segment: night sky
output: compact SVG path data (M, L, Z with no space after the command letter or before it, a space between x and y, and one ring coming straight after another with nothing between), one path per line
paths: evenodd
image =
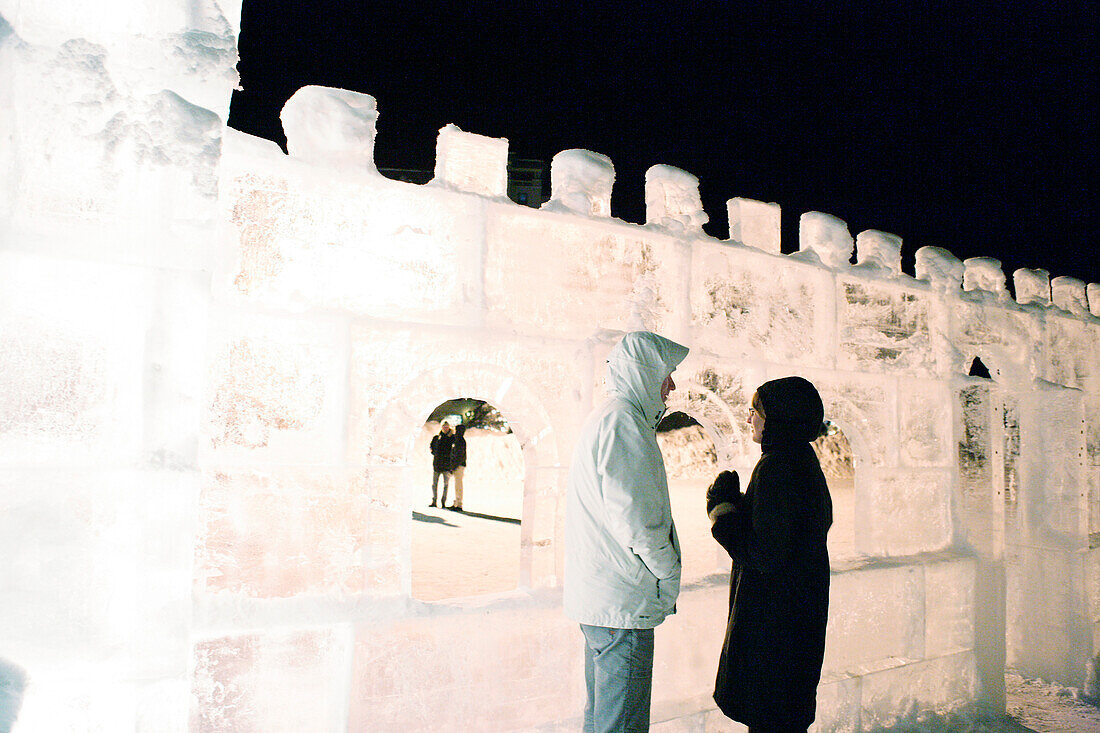
M677 166L699 177L711 236L728 238L725 201L737 196L776 202L783 208L783 251L797 250L797 217L807 210L825 211L846 221L852 234L876 228L904 237L903 268L912 274L913 251L928 244L947 248L957 257L988 256L1001 259L1010 289L1015 268L1030 267L1100 283L1094 180L1097 167L1097 2L862 3L837 1L792 3L659 2L460 4L263 0L244 0L240 45L242 88L233 98L229 126L286 145L278 118L283 103L303 84L334 86L375 96L380 112L375 160L381 166L433 168L437 131L450 122L467 131L509 140L511 153L547 161L563 149L583 148L610 156L617 170L611 212L625 221L644 222L644 172L657 162Z

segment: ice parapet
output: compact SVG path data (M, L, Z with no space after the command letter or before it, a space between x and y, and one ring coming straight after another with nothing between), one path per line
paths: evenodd
M799 236L799 254L810 253L814 255L827 267L836 269L847 265L852 254L853 240L846 223L838 218L821 212L807 212L800 217Z
M968 291L984 291L1002 297L1007 297L1006 284L1000 261L990 257L975 257L964 260L963 290Z
M1091 315L1096 317L1100 317L1100 284L1094 283L1088 283L1086 290L1086 294Z
M885 269L895 276L901 274L901 254L902 238L896 235L876 230L866 230L857 236L856 241L857 263L862 266L876 266Z
M709 220L702 206L699 190L699 182L697 177L680 169L666 165L654 165L645 173L645 194L647 224L653 224L677 232L702 232L702 226Z
M378 114L375 99L368 95L346 90L319 86L306 86L301 88L286 102L280 115L287 142L289 155L313 162L331 165L355 166L374 171L374 147Z
M551 164L551 198L541 208L553 211L566 211L594 217L611 217L610 205L611 193L615 175L611 159L601 154L579 149L560 151L553 158Z
M508 141L465 132L452 123L441 128L438 138L434 181L458 190L487 196L502 197L507 194L507 169Z
M1083 316L1089 314L1085 283L1077 278L1062 276L1051 279L1052 300L1055 306L1077 316Z
M963 264L948 251L938 247L926 246L918 249L915 254L915 274L917 279L924 280L930 283L934 289L945 293L958 291L961 286L964 270Z
M776 254L781 252L780 236L781 232L781 209L777 203L767 203L745 198L732 198L727 203L727 208L730 232L730 240Z
M1013 274L1013 279L1017 302L1022 305L1030 304L1045 305L1050 305L1050 282L1049 273L1042 269L1022 269L1016 270Z

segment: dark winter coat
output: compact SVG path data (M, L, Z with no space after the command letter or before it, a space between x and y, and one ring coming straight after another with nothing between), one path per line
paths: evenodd
M438 473L441 472L451 472L454 468L452 454L454 443L454 434L444 434L441 432L432 438L430 445L430 449L433 456L433 471Z
M467 458L466 449L466 441L464 435L466 429L466 425L458 425L455 429L454 441L452 451L452 462L454 469L460 466L465 467Z
M746 725L771 730L805 730L815 719L816 691L824 655L830 576L826 536L832 521L832 505L826 481L810 442L818 436L823 418L822 402L813 384L796 376L768 382L757 390L765 417L762 438L762 454L736 510L715 518L711 533L733 558L729 618L714 691L715 702L727 716Z

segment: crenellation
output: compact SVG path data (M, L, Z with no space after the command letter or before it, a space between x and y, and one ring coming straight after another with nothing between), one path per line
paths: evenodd
M319 86L304 86L292 95L282 109L280 117L287 140L287 149L290 156L318 164L342 167L356 167L375 173L374 152L378 114L375 99L369 95L346 90Z
M651 167L645 173L646 224L651 224L676 233L702 234L702 226L710 220L702 207L698 178L687 172L671 166L659 164Z
M560 152L553 157L551 164L551 197L541 208L545 210L569 212L592 217L609 218L611 214L611 194L615 176L614 167L610 158L602 154L580 149L573 149Z
M1050 304L1051 298L1050 278L1048 271L1041 269L1032 269L1020 268L1013 273L1013 280L1016 298L1016 302L1021 305L1035 304L1045 306Z
M1052 301L1054 306L1072 314L1076 316L1089 316L1089 309L1086 294L1086 286L1084 282L1076 278L1065 276L1059 276L1051 280Z
M799 223L799 258L814 257L826 267L835 269L848 267L854 246L854 241L845 222L837 217L821 212L808 212L801 215Z
M918 249L915 254L915 275L918 280L923 280L929 283L934 290L948 294L957 293L961 287L965 269L963 263L945 249L933 246L925 246Z
M896 235L876 230L866 230L857 235L856 242L857 264L861 266L883 268L895 276L902 274L901 263L901 256L902 238Z
M491 197L505 197L507 192L507 174L508 140L501 138L493 138L463 131L454 124L449 124L440 129L438 137L434 184L440 184L455 190Z
M1088 283L1086 290L1086 295L1091 315L1100 319L1100 284L1096 283Z
M775 203L768 203L746 198L731 198L727 203L730 241L759 249L774 254L781 254L781 207Z
M999 260L988 257L973 257L963 261L964 270L963 279L963 290L969 292L980 291L992 294L1002 299L1007 298L1006 280Z

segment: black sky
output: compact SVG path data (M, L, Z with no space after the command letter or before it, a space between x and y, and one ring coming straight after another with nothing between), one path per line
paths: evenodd
M924 244L945 247L958 257L989 256L1000 259L1009 282L1016 267L1030 267L1100 283L1094 183L1096 170L1098 2L863 3L838 1L789 3L689 2L470 4L244 0L240 45L242 88L232 99L230 126L285 145L277 114L288 97L302 85L317 84L363 92L376 97L380 114L375 157L380 166L432 168L437 130L450 122L470 132L509 139L512 153L547 160L563 149L584 148L610 156L616 169L612 214L633 223L644 221L644 171L658 162L683 168L700 178L708 234L727 238L725 200L738 196L777 202L783 207L784 251L796 250L798 215L819 210L845 219L853 235L873 227L904 237L904 268L911 273L913 252Z

